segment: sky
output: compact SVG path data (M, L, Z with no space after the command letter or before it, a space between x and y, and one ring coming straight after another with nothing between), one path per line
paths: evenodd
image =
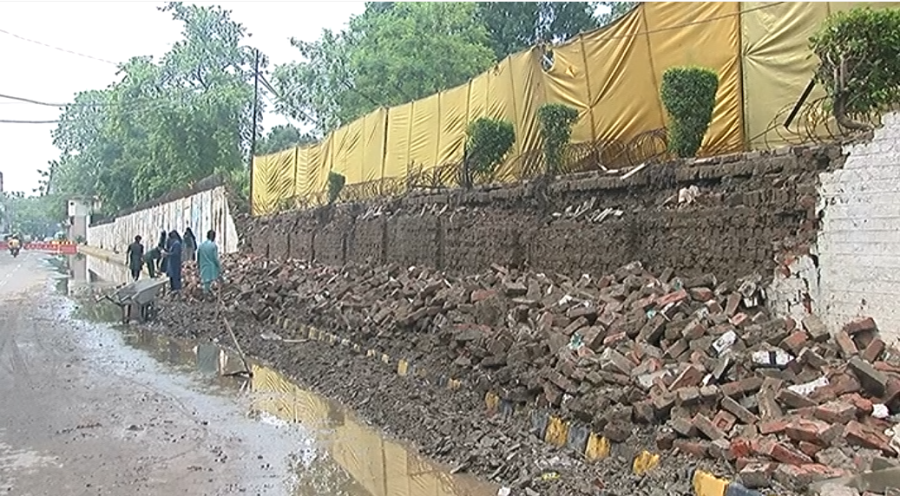
M113 62L121 62L138 55L162 56L180 36L180 24L156 9L165 1L14 1L0 0L0 32L0 52L0 94L56 103L70 102L78 91L104 88L116 80L116 67L109 63L62 51L58 48ZM232 17L246 27L252 36L247 42L268 56L272 65L295 61L299 52L288 43L291 37L309 41L317 39L322 29L342 29L353 14L364 11L364 2L229 1L216 2L202 1L184 2L202 5L218 4L232 11ZM3 190L30 193L38 184L40 169L45 169L48 161L58 158L60 152L52 145L51 134L55 124L18 124L0 123L0 170L3 174ZM60 109L11 101L0 98L0 120L53 120L59 117ZM268 113L263 122L265 128L288 122L283 117ZM36 42L23 41L15 36L27 38Z

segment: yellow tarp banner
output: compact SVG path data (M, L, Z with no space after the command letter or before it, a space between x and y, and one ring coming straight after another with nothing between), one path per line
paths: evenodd
M515 126L516 144L495 179L511 182L525 175L524 163L539 157L541 142L536 112L543 103L564 103L580 112L572 133L572 144L595 143L608 161L645 135L656 135L666 126L667 116L659 95L662 74L672 66L694 65L715 69L720 79L713 119L700 152L701 156L784 145L779 127L812 78L817 62L809 47L809 36L830 13L861 6L898 7L899 3L721 2L644 2L613 25L581 35L559 46L546 49L537 47L512 55L464 85L403 105L377 110L331 133L320 144L253 159L252 210L254 215L270 214L287 205L316 205L325 202L328 172L344 174L347 186L393 180L405 188L409 178L432 185L452 186L458 178L437 168L460 163L464 153L465 132L469 123L482 116L508 120ZM365 188L365 194L378 195L383 188Z

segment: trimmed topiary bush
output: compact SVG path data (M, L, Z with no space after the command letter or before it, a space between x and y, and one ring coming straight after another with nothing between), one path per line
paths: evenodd
M571 139L572 128L578 117L578 110L563 104L552 103L543 105L538 111L538 117L543 144L546 170L547 174L556 174L562 169L565 148Z
M328 174L327 186L328 204L330 205L335 203L338 199L346 181L345 175L331 171Z
M672 67L665 71L660 92L662 101L670 118L667 128L669 150L682 158L694 157L699 149L711 122L718 85L718 76L713 70L699 67Z
M513 124L505 120L492 119L483 117L472 121L467 128L466 152L467 156L466 164L470 174L475 174L492 181L496 169L512 148L516 138Z

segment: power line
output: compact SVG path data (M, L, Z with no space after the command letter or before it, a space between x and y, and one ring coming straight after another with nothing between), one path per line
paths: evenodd
M0 123L13 124L52 124L59 123L59 120L16 120L0 119Z
M75 51L55 46L36 40L19 35L4 29L0 28L0 33L5 34L14 38L30 43L73 55L108 64L117 66L120 64L109 60Z

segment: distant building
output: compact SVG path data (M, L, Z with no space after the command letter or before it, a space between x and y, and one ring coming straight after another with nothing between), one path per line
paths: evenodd
M1 171L0 174L0 193L3 193L4 191L3 177L3 173Z

